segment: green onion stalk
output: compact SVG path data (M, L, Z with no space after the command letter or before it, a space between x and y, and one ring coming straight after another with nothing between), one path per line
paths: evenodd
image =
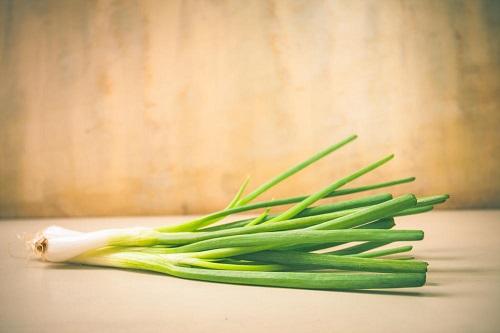
M428 263L407 255L412 249L411 245L392 246L394 242L421 241L425 235L422 230L394 230L396 217L425 213L448 200L448 194L423 197L407 194L396 197L389 193L380 193L342 200L337 197L409 183L416 179L411 177L348 188L344 186L390 161L395 156L389 155L338 179L308 195L255 202L258 197L288 178L356 139L357 135L352 135L299 163L245 195L249 181L247 177L225 209L179 224L152 228L143 226L82 232L55 226L49 226L28 243L35 256L49 262L83 264L158 272L182 278L224 283L295 288L344 290L419 287L425 284ZM252 211L255 216L238 220L232 217L230 222L223 221L227 217ZM333 198L333 203L322 202L328 198ZM288 207L280 211L281 206ZM277 208L278 212L270 211Z

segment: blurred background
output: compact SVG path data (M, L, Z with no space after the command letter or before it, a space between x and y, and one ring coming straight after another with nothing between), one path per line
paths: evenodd
M0 217L18 217L196 214L222 208L227 204L247 174L252 175L250 189L297 162L354 132L359 139L274 189L266 198L312 193L341 176L393 152L397 159L352 184L357 185L415 175L418 181L390 190L395 193L412 192L421 195L451 193L452 199L443 208L500 208L500 1L90 1L1 1L0 6Z

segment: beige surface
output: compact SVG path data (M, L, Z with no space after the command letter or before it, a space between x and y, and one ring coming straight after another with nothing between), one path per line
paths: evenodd
M93 230L97 228L142 225L155 226L181 220L176 218L80 219L52 220L5 220L0 225L0 332L118 332L122 331L141 332L369 332L498 332L500 303L500 265L499 254L500 211L443 211L397 219L399 228L424 228L427 239L415 243L415 255L430 262L427 286L419 288L379 292L330 292L228 285L185 280L162 275L109 269L45 264L11 257L7 248L19 232L33 232L54 223L83 230Z
M330 180L393 151L400 159L372 177L382 179L415 175L420 179L413 189L418 193L452 193L454 197L448 207L500 207L499 145L500 105L500 10L499 1L169 1L0 1L0 216L66 216L184 214L205 212L224 206L248 172L254 176L253 186L307 155L353 132L362 135L359 142L273 194L312 192Z

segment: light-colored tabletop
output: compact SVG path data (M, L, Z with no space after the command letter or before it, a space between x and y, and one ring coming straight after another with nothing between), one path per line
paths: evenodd
M21 248L15 239L18 234L35 232L53 224L86 231L102 228L140 225L154 226L181 221L188 217L146 218L0 220L0 332L7 332L270 332L405 332L410 331L433 332L500 332L500 211L439 211L421 215L402 217L397 220L399 228L422 228L426 233L424 241L414 243L416 257L429 261L430 269L427 285L421 288L350 292L301 290L221 284L186 280L158 274L104 268L48 264L23 258Z

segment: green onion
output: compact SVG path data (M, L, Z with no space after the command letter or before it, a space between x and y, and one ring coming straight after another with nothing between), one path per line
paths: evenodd
M409 261L409 262L387 259L371 259L363 257L351 257L325 254L309 253L289 251L264 251L258 253L248 254L239 256L244 259L281 264L285 265L292 263L294 265L305 266L309 268L313 267L328 268L341 270L375 272L404 272L408 273L415 272L427 272L427 263L420 261Z
M85 264L154 271L182 278L214 282L238 284L308 289L339 290L398 288L418 287L425 284L426 273L337 273L325 272L321 273L305 272L275 272L255 271L204 269L179 266L171 263L159 255L121 251L113 253L103 253L88 257L75 258L74 262Z
M332 212L343 211L347 214L349 212L353 212L353 208L365 207L376 203L380 203L392 199L392 194L380 194L357 199L337 202L337 203L318 206L304 209L301 213L297 214L294 218L328 213ZM236 221L212 227L202 229L199 231L214 231L244 226L254 219L246 219L244 220ZM270 215L263 220L268 220L276 215Z
M294 197L283 199L279 199L268 201L251 204L223 211L217 212L210 215L217 216L227 216L233 214L244 212L261 208L266 208L290 204L300 202L307 198L309 196L300 196L298 197ZM384 182L365 186L341 190L336 190L323 198L327 198L361 192L371 190L407 183L415 180L414 176L393 181ZM229 223L221 225L209 227L202 229L205 231L219 230L231 227L237 222ZM168 231L170 227L157 228L161 231Z
M331 146L289 169L271 180L262 185L252 192L237 202L237 206L242 206L251 201L280 182L305 168L315 162L347 144L357 138L357 135L351 135L345 139ZM226 216L223 212L219 212L219 214L211 214L202 218L195 220L173 227L165 227L159 230L161 231L190 231L195 230L213 223L218 217Z
M426 282L427 263L409 256L384 258L395 254L410 253L412 245L378 249L393 242L423 240L423 230L395 230L395 217L424 213L445 202L450 196L442 195L417 198L411 193L394 198L389 192L325 204L315 204L323 199L404 184L416 180L412 177L346 189L341 187L387 163L393 156L392 154L337 180L309 195L252 203L256 198L281 182L355 139L352 135L312 156L268 181L248 194L244 194L249 181L248 176L225 209L178 225L155 228L139 227L80 232L55 226L48 227L30 243L34 253L42 259L52 262L64 262L152 271L183 278L224 283L295 288L343 290L418 287ZM266 210L249 218L209 227L228 216L262 208ZM280 213L271 213L270 208L294 204ZM340 249L316 252L343 245Z
M401 246L401 247L386 249L375 251L371 251L363 253L352 255L356 257L369 258L373 258L385 256L395 254L407 252L412 250L413 246Z
M393 155L390 155L368 166L357 171L352 174L341 179L331 184L318 192L311 195L296 205L281 214L266 222L266 223L275 222L286 220L293 217L301 212L309 206L319 200L325 197L329 193L346 184L373 170L378 167L386 163L394 157Z
M251 226L256 225L266 220L266 219L269 215L269 213L270 209L268 207L262 214L250 221L245 225L247 226Z
M219 248L252 246L268 246L271 248L299 244L321 244L331 242L378 241L404 241L419 240L423 239L423 232L419 230L371 230L353 229L351 230L323 230L319 231L313 230L293 230L287 231L265 232L254 234L248 234L216 238L198 242L172 249L172 252L193 252L202 251ZM158 245L162 239L158 239Z
M357 135L351 135L345 139L335 144L316 154L310 158L302 162L286 171L269 181L262 185L239 201L239 205L243 205L251 201L261 194L277 184L282 181L303 169L338 149L349 143L357 138Z

